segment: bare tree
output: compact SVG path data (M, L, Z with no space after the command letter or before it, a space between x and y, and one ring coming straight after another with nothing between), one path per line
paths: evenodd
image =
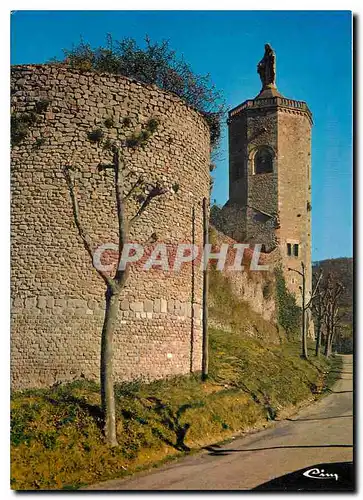
M315 355L319 358L320 353L322 334L322 330L324 323L325 312L326 306L326 289L322 285L321 280L317 288L316 294L312 301L311 308L315 319L316 333L316 342ZM316 283L318 279L316 275L314 276L314 280Z
M315 356L320 357L320 351L322 331L324 317L325 309L325 304L324 300L323 291L319 290L316 296L311 305L312 311L315 318L316 333Z
M306 312L311 306L312 302L316 296L318 287L322 276L322 274L320 274L313 292L312 293L310 298L306 303L306 270L305 266L303 262L301 262L301 271L292 268L288 268L288 270L298 273L302 278L302 286L299 287L302 295L302 325L301 329L302 333L302 358L308 359L307 337L306 322Z
M328 357L331 355L332 347L337 327L342 319L343 315L339 315L339 300L344 290L343 285L338 281L334 280L331 274L329 274L325 286L326 290L325 303L324 322L326 330L325 356Z
M110 168L114 173L114 191L116 200L118 227L118 244L117 267L113 277L103 271L94 263L94 254L95 248L82 223L78 202L76 187L71 165L64 166L64 174L67 184L72 204L74 220L79 235L94 267L106 285L105 298L106 304L104 322L102 330L101 345L100 375L102 408L104 419L104 430L106 441L111 446L117 446L113 367L113 333L118 311L118 304L121 292L125 286L129 273L129 267L122 265L122 255L123 249L128 240L129 231L132 226L143 214L153 199L162 195L170 190L157 183L153 185L148 184L140 177L125 194L125 163L123 150L130 147L134 149L148 140L157 127L156 121L152 118L139 135L132 134L132 141L128 140L121 141L112 145L113 155L113 160L111 164L99 165L99 170ZM126 217L126 204L140 187L144 191L144 197L138 199L138 208L132 217ZM155 241L156 235L152 235Z

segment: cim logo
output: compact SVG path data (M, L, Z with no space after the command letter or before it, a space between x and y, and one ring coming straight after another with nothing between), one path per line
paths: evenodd
M315 468L313 468L308 470L303 473L304 476L313 479L330 479L335 478L336 481L338 481L338 474L335 473L333 474L327 472L326 473L324 469Z

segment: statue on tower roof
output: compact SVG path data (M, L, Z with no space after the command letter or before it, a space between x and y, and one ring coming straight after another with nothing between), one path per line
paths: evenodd
M257 71L260 77L262 84L262 90L269 88L276 88L276 56L274 51L269 44L265 44L265 52L263 57L257 66Z

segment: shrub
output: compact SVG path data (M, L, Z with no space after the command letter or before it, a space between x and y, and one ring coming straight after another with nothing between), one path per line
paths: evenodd
M122 121L123 126L125 127L129 127L131 124L131 119L128 117L124 117Z
M38 149L40 148L45 144L46 140L45 138L41 137L40 137L36 139L35 144L35 148Z
M114 125L113 118L109 117L105 119L104 123L107 128L112 128Z
M153 133L157 130L159 123L158 119L150 118L143 129L139 132L133 132L126 140L126 144L128 148L134 149L139 146L141 147L145 146L147 142L150 138Z
M301 308L297 306L294 295L287 290L285 279L281 267L280 267L275 270L276 284L276 294L278 310L278 322L285 330L288 336L296 335L299 332L301 315Z
M104 132L100 129L95 129L95 130L88 132L88 138L90 142L95 143L100 143L104 136Z
M147 84L154 84L162 89L175 94L182 98L185 102L203 114L209 126L212 147L217 146L220 136L220 127L222 118L225 112L225 108L221 93L216 90L215 86L211 83L209 74L204 76L195 74L183 58L177 58L175 52L170 48L168 40L154 43L146 36L144 47L139 47L134 39L126 38L116 42L108 34L106 45L93 48L82 40L78 45L69 50L64 50L64 61L53 60L53 63L65 65L83 71L92 71L124 75Z
M126 140L126 144L128 148L134 149L141 143L140 138L138 134L134 133L132 133Z
M35 105L35 111L40 114L46 111L50 104L50 101L46 99L45 99L38 101Z
M26 113L15 113L11 115L11 146L18 145L27 137L28 133L30 127L35 124L38 120L36 113L32 112Z
M159 123L159 122L157 119L153 118L150 119L149 119L146 125L147 130L151 133L153 133L157 130Z
M30 112L21 114L20 117L20 119L21 121L29 126L31 126L37 123L38 121L38 117L36 113L32 111Z
M108 151L110 151L114 152L116 148L115 142L113 141L109 138L108 138L104 141L103 146L103 150Z
M12 146L20 144L26 137L28 133L28 128L27 124L23 122L20 118L20 115L15 114L11 116L11 142Z

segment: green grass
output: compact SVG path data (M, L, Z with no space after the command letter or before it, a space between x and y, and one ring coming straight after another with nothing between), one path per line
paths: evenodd
M325 394L330 392L330 389L335 383L339 378L341 370L342 370L343 361L341 357L339 356L334 356L330 359L329 366L329 370L325 378L325 382L323 392L322 390L322 395L326 395Z
M196 375L157 381L150 384L133 383L117 385L116 390L119 447L111 450L104 444L100 427L102 423L99 407L99 386L94 382L80 381L47 389L26 391L12 394L12 430L11 434L12 456L11 472L13 489L76 489L84 485L126 475L159 462L185 453L189 447L194 451L202 446L226 439L242 431L276 418L282 409L294 405L321 392L324 385L324 373L329 365L323 357L318 361L311 356L311 362L300 359L300 344L269 345L255 339L246 338L240 333L226 333L217 329L210 329L210 378L205 383Z

